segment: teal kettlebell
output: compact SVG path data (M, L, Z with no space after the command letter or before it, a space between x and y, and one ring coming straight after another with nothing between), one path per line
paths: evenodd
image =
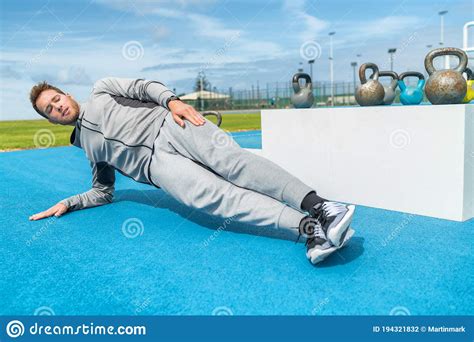
M413 71L410 71L400 74L398 82L399 86L401 90L400 97L400 102L404 105L417 105L421 103L423 99L423 88L425 84L425 79L422 73ZM404 78L408 77L413 76L418 78L418 82L416 87L408 87L404 82Z

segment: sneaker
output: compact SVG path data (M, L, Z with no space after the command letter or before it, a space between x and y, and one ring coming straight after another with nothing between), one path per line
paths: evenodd
M337 247L330 244L328 241L318 240L318 238L309 238L306 243L307 247L307 252L306 254L311 263L315 265L321 262L331 254L340 249L344 247L350 239L351 239L355 232L352 228L348 228L343 241L342 241L341 245Z
M347 205L340 203L326 201L328 202L317 203L310 211L310 215L321 223L323 230L331 244L338 248L342 244L348 231L355 209L355 205Z
M328 256L337 250L343 247L355 232L351 228L346 234L340 246L333 246L330 241L328 241L324 230L319 220L310 216L307 216L301 221L299 229L299 235L298 240L302 235L307 239L305 244L307 248L306 256L312 264L317 264L324 260Z

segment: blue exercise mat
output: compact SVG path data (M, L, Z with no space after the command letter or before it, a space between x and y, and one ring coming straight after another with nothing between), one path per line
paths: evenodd
M38 150L0 153L1 200L0 261L0 314L19 315L46 313L61 315L204 315L220 314L251 315L375 315L401 314L422 315L472 315L474 311L473 251L474 220L462 223L358 206L353 222L356 234L347 247L332 256L319 267L312 266L306 259L304 245L277 238L279 232L251 227L245 227L188 209L158 189L135 182L117 173L116 194L113 204L71 213L61 217L32 222L27 219L32 214L48 208L63 198L88 190L90 186L90 168L83 152L73 146ZM261 146L259 131L238 133L233 136L244 148ZM245 232L259 233L264 236L249 235Z

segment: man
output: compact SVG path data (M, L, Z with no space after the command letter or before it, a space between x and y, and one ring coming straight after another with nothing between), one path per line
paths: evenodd
M79 105L72 96L55 87L43 82L31 88L30 99L34 109L53 124L75 125L70 142L84 150L92 168L92 189L84 193L67 198L47 210L31 216L30 221L52 216L58 217L70 211L111 203L113 198L115 177L115 170L137 181L156 186L187 206L224 218L231 217L242 223L286 229L306 238L307 257L315 265L346 243L354 233L350 226L355 207L328 201L318 196L314 190L272 162L243 149L231 138L192 107L180 101L178 97L159 82L140 79L123 79L110 77L97 81L87 102Z

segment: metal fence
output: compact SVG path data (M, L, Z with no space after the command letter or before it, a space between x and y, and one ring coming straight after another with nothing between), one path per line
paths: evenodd
M213 88L214 92L227 95L228 97L224 99L219 98L199 99L195 101L185 101L201 110L227 110L279 108L292 108L291 100L291 96L294 92L291 82L285 83L281 82L267 83L265 87L257 86L252 86L251 89L243 90L234 90L230 88L224 91L219 89ZM334 105L339 106L352 105L356 105L354 94L354 82L336 82L334 85ZM331 105L331 84L328 82L315 82L313 85L314 102L313 107ZM398 92L395 101L395 103L399 102Z

